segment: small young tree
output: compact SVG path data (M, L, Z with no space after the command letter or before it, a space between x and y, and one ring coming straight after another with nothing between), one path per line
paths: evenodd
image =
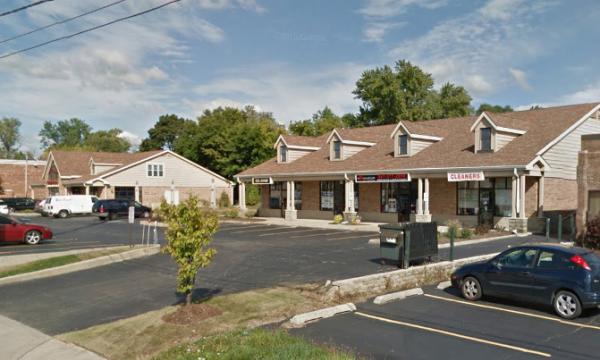
M202 208L198 198L191 197L177 205L170 205L163 201L160 208L160 213L167 225L165 235L168 242L163 251L170 254L178 265L178 282L177 291L186 295L186 306L192 303L192 292L195 285L196 276L199 270L209 265L216 253L216 249L208 247L218 227L218 218L215 213Z

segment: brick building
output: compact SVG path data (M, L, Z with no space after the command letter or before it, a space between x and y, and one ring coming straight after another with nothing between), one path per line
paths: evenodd
M354 129L336 129L320 137L282 136L276 141L277 156L236 176L240 186L240 207L245 208L243 193L246 183L260 184L262 201L259 213L264 216L277 216L292 220L298 218L330 219L337 213L349 218L360 215L363 220L380 222L433 221L441 223L454 218L467 226L485 225L508 229L526 230L543 226L542 216L544 212L573 211L577 208L577 159L582 135L600 132L600 103L591 103L498 114L485 112L479 116L413 122L401 121L396 124Z
M8 160L2 159L0 162L0 177L2 190L1 197L33 197L42 198L46 195L42 193L38 194L32 193L31 184L38 182L41 177L47 161L31 160Z
M578 161L578 192L577 225L577 232L579 237L585 233L585 224L589 219L600 215L600 134L591 134L582 136L581 145L581 150Z
M178 201L194 195L213 204L224 192L233 200L233 183L219 175L173 152L166 150L157 150L147 152L123 153L68 151L50 151L46 165L37 184L33 186L35 192L41 191L51 195L88 194L97 196L103 199L122 198L138 201L146 205L154 207L158 206L163 199Z

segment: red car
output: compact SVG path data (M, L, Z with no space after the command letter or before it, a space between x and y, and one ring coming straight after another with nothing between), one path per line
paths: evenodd
M0 215L0 243L5 242L24 242L30 245L38 244L41 240L51 239L53 236L52 230L44 226L25 223L11 216Z

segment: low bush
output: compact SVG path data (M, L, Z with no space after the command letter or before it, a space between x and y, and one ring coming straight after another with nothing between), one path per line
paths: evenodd
M231 201L228 194L226 192L222 192L219 198L218 202L218 206L221 208L227 208L231 206Z
M596 250L600 249L600 215L587 221L585 234L583 238L583 246L587 248L596 249Z
M355 225L356 225L360 224L362 220L360 216L358 215L354 215L350 220L350 224Z
M472 237L473 233L471 229L465 227L461 229L460 236L463 239L469 239Z
M333 223L336 224L340 224L342 223L344 219L343 216L338 214L339 215L335 215L333 219Z
M484 235L488 233L491 229L492 228L488 225L481 224L483 225L478 225L475 230L475 233L478 235Z
M448 238L452 237L457 239L459 232L460 227L461 229L461 225L459 221L455 220L449 220L444 224L448 227L447 234Z
M223 213L224 216L228 218L237 218L239 215L239 213L238 209L234 208L227 208Z

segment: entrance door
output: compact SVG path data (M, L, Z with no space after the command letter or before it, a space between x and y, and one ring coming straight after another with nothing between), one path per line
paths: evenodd
M492 227L493 225L493 214L494 210L493 199L493 190L489 189L480 189L479 196L479 221L478 221L480 225L486 225Z
M345 185L343 181L335 181L334 184L334 215L341 214L345 211Z

